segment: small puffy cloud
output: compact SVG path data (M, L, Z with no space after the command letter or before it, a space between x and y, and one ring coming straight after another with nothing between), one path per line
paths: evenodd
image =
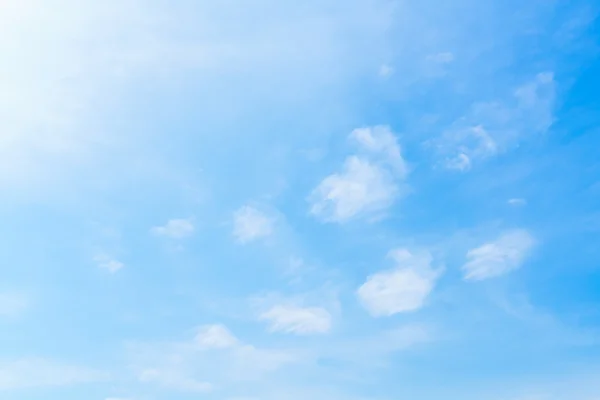
M467 263L462 268L465 280L477 281L497 277L519 268L523 263L535 243L535 241L531 234L525 230L518 229L504 233L496 240L470 250L466 253Z
M195 229L193 223L188 219L171 219L163 226L159 226L151 228L151 233L158 236L163 236L175 239L181 239L192 235Z
M207 325L200 328L195 338L195 343L203 349L221 349L233 347L238 344L238 341L232 333L223 325L215 324L217 325Z
M380 155L392 166L394 171L400 178L404 178L408 173L408 168L402 154L401 149L397 141L396 137L391 130L389 126L375 126L373 127L368 127L355 129L350 135L351 139L357 142L364 149L376 155Z
M0 317L13 317L18 315L22 313L28 306L29 302L26 296L22 294L13 292L4 292L0 294Z
M325 221L330 222L345 222L358 215L382 212L392 204L398 194L399 190L392 177L386 170L368 161L352 155L346 160L342 172L333 174L325 178L313 191L309 197L311 205L310 212Z
M431 268L432 258L429 253L414 254L405 249L395 249L388 255L397 263L395 268L377 273L368 277L365 283L358 289L357 293L360 301L367 310L375 317L390 316L398 313L414 311L422 307L426 299L433 289L440 272Z
M200 381L196 379L188 377L176 371L168 370L149 369L142 371L139 375L139 380L144 383L153 383L166 388L173 389L184 392L197 393L204 393L212 390L212 386L209 382Z
M330 314L326 309L318 307L301 307L295 306L277 305L260 315L260 319L269 322L270 330L274 332L278 332L293 333L299 335L322 334L330 331L332 323Z
M274 221L269 217L257 209L251 206L243 206L235 212L233 217L234 221L233 236L241 243L247 243L260 238L266 237L272 234Z
M527 203L526 199L520 198L512 198L507 201L507 202L509 205L517 207L518 206L523 206L527 205Z
M32 388L58 387L92 383L106 381L110 377L105 373L84 367L71 365L44 359L34 358L27 358L13 361L0 363L0 390L8 390Z
M94 259L98 266L98 267L107 271L112 274L117 272L124 267L123 263L112 258L106 255L97 255Z
M408 174L408 167L402 155L401 149L394 134L388 126L375 126L354 129L348 137L359 146L361 155L354 155L347 157L341 171L325 177L311 193L308 198L311 205L310 213L326 222L334 222L343 223L355 217L363 216L380 217L393 203L400 194L401 183Z

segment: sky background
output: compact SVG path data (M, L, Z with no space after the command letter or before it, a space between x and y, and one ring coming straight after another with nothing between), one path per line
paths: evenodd
M0 398L7 400L441 400L600 400L600 46L599 3L589 0L420 0L193 1L133 0L0 0Z

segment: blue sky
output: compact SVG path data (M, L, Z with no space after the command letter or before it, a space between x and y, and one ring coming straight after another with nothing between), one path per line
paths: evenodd
M10 400L188 400L398 400L599 400L600 396L600 78L598 4L592 1L453 0L449 2L385 0L279 2L275 1L49 0L7 0L0 2L0 236L0 398Z

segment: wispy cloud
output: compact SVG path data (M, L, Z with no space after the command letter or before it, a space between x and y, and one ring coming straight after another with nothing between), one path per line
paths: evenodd
M487 102L478 102L472 105L466 115L455 121L449 129L445 130L441 137L430 142L444 158L443 162L446 167L464 171L470 168L472 164L506 151L532 135L547 132L554 120L554 114L556 91L553 74L549 72L537 74L534 79L518 87L503 100L499 99Z
M468 261L463 265L462 269L466 280L478 281L497 277L505 274L520 267L524 262L535 242L533 236L526 230L518 229L504 233L494 241L484 244L479 247L469 250L466 256Z
M283 332L301 335L320 334L329 332L332 324L332 318L330 314L326 309L318 307L301 307L289 305L276 305L260 315L260 319L269 322L270 330L274 332Z
M100 254L93 258L99 268L103 269L107 271L112 274L114 274L126 266L123 263L109 256L104 254Z
M512 198L507 201L507 202L509 205L517 207L527 205L527 200L523 198Z
M243 244L262 238L269 236L273 233L274 225L274 219L266 215L266 214L251 206L246 205L236 211L233 216L233 234L237 241Z
M213 348L220 349L229 348L238 345L238 339L223 325L218 325L208 325L200 328L194 340L200 347L208 349Z
M301 362L302 356L292 350L256 347L236 338L224 325L218 324L201 327L196 337L186 341L161 343L134 343L129 346L129 354L134 369L142 382L159 384L176 390L201 392L233 382L260 380L288 365Z
M168 237L174 239L181 239L189 236L193 234L195 229L194 225L192 221L188 219L171 219L163 226L159 226L151 228L151 233L158 236L163 236Z

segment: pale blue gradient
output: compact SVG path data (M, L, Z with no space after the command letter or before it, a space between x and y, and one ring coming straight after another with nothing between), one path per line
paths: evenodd
M272 0L182 1L140 0L93 2L65 0L5 0L0 7L0 238L0 398L10 400L251 400L393 400L397 399L532 400L596 400L600 394L600 50L597 3L590 1L453 0L448 2L379 0L280 2ZM389 251L406 248L412 253L410 283L384 280L396 298L367 297L359 289L371 277L402 264ZM370 127L391 133L401 152L364 144L351 135L354 129ZM465 279L468 254L483 254L483 280ZM363 177L344 172L347 158L356 157L371 167ZM340 190L324 200L318 187L329 175ZM342 199L353 207L342 219L330 213ZM317 200L329 202L325 212L312 209ZM512 243L509 238L531 237L532 244ZM367 193L356 194L356 184L369 183ZM500 265L501 271L491 277L489 265ZM379 200L363 204L378 192Z

